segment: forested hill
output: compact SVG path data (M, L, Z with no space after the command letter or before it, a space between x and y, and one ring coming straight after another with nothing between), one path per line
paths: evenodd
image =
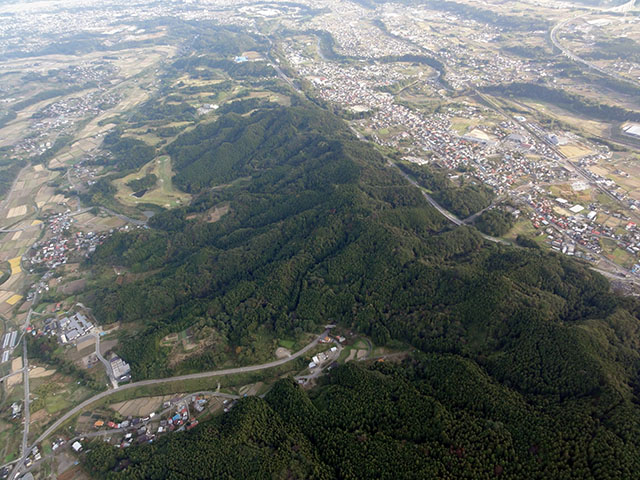
M602 397L600 403L579 399L562 402L528 398L494 381L472 361L457 356L428 354L401 365L375 363L368 368L352 364L332 370L323 384L307 394L291 380L280 380L264 399L253 397L243 399L227 414L202 423L192 431L163 437L149 445L119 449L98 441L91 445L85 464L96 477L112 479L264 479L271 478L304 479L470 479L628 479L637 478L638 456L638 430L637 407L619 403L611 397Z
M292 431L290 439L281 431L291 418L271 419L269 408L280 411L284 405L251 400L233 416L172 441L210 445L208 434L230 441L211 448L212 462L237 462L249 470L235 478L264 478L265 471L279 477L310 478L329 467L329 477L369 478L365 466L379 457L387 459L391 479L396 461L415 466L415 471L453 478L491 478L494 472L517 478L627 478L640 468L639 366L640 326L637 301L613 296L605 279L572 259L534 249L486 244L473 228L449 226L373 147L358 141L341 121L318 108L303 104L289 108L269 107L244 116L231 113L181 136L167 148L177 166L176 183L198 196L190 206L154 216L150 229L115 235L96 252L93 266L119 264L134 274L123 286L110 282L94 289L89 297L97 318L107 321L141 322L145 329L122 346L120 354L132 364L135 379L217 368L232 350L244 352L233 361L251 362L256 339L322 329L322 325L335 322L370 335L378 345L399 338L429 355L388 374L366 373L362 389L348 392L349 382L323 387L315 400L319 421ZM212 330L225 348L212 349L170 367L160 338L189 327ZM391 385L375 418L368 417L378 381ZM142 449L130 453L144 465L169 462ZM216 222L207 222L208 212L225 205L229 212ZM245 429L243 448L232 438L234 429ZM338 465L344 452L348 446L352 464ZM239 457L252 459L267 470L259 471ZM266 460L269 447L278 452L272 463ZM429 432L411 432L422 421ZM212 469L202 476L216 476Z

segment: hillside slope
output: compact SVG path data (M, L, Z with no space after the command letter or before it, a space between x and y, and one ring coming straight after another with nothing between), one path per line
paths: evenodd
M340 120L314 107L302 104L291 108L269 107L244 116L229 114L178 138L168 149L177 166L176 184L199 196L189 207L160 214L151 221L152 229L116 235L96 252L94 266L118 264L140 275L126 285L104 284L93 290L90 300L98 319L143 322L144 330L125 344L120 353L131 362L136 379L213 368L225 360L224 349L212 349L171 367L159 339L188 327L213 329L225 345L241 348L249 361L256 338L310 331L332 321L370 335L378 345L398 338L425 352L401 367L374 366L383 374L350 367L338 370L313 400L320 422L294 429L281 401L252 399L233 416L156 446L131 450L141 472L166 462L149 452L219 437L221 443L209 452L213 461L235 462L243 454L267 470L242 470L235 478L334 478L365 478L376 469L389 472L379 478L391 478L395 468L405 468L416 477L487 478L503 473L511 478L630 478L639 467L640 442L638 365L640 340L637 301L613 296L605 279L572 259L539 250L486 244L473 228L451 228L375 149L358 141ZM280 415L285 425L269 420L236 451L234 434L208 433L272 415L269 407ZM277 450L283 428L298 447L265 464L266 447ZM203 222L201 213L225 204L230 211L215 223ZM367 409L387 389L379 411ZM176 478L186 478L178 467L172 466ZM348 448L348 458L336 458Z

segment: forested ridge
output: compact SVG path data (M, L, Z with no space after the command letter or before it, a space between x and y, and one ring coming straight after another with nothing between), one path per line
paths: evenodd
M640 121L640 112L624 108L614 104L611 105L598 102L588 98L557 88L552 88L544 85L531 83L512 83L491 87L485 87L484 90L490 93L494 93L498 92L503 95L528 98L540 101L548 102L561 107L578 114L583 114L587 115L591 118L608 121Z
M96 476L109 479L202 478L409 479L576 478L631 479L637 471L638 411L635 405L615 405L610 408L601 402L528 398L495 382L474 362L456 355L421 354L402 364L376 363L369 366L350 364L332 370L319 387L307 393L290 380L280 380L264 398L244 398L227 414L202 423L192 431L161 437L151 445L119 449L96 441L86 459L87 468Z
M494 478L631 478L640 466L639 383L640 344L637 300L612 295L607 280L574 260L538 249L487 244L473 227L452 227L369 145L358 141L337 117L301 102L291 108L271 107L243 116L231 113L182 135L166 148L176 166L175 184L197 196L189 206L155 215L149 229L117 234L98 249L92 260L94 269L117 264L137 275L121 286L111 282L96 286L86 297L99 320L142 323L143 331L123 344L119 353L132 364L135 379L214 368L225 361L225 349L214 349L170 367L160 338L188 327L213 329L224 344L242 349L249 363L255 338L320 330L325 323L338 323L369 335L379 345L398 338L423 352L400 367L377 365L372 373L357 367L339 368L311 399L291 385L281 383L265 400L245 399L234 413L153 445L121 452L134 463L120 478L187 478L191 467L205 478ZM224 203L230 212L211 224L199 215ZM107 458L107 471L116 463L116 453L102 452Z

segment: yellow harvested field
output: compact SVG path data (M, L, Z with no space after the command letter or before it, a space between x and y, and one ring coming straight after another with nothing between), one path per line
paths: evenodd
M18 240L22 234L22 231L16 231L11 238L12 241Z
M573 213L566 209L556 206L554 206L553 209L554 212L558 214L566 217L574 215L573 214Z
M33 226L37 225L42 224L42 221L36 219L31 222L31 226Z
M19 205L21 206L14 207L10 209L8 213L6 218L11 218L24 215L27 213L27 206L25 205Z
M593 153L591 149L582 145L578 144L572 145L567 145L559 147L560 152L568 158L572 158L585 156Z
M22 299L24 297L21 295L15 294L9 298L6 302L11 305L14 305Z
M50 169L59 168L63 166L63 162L62 164L56 157L49 162L48 168Z
M40 164L38 164L33 167L36 172L42 171L43 170L43 166Z
M597 166L589 166L588 169L589 170L597 175L599 175L605 177L610 173L604 168Z
M11 269L11 274L13 275L17 274L21 272L21 257L16 257L11 259L10 258L9 262Z

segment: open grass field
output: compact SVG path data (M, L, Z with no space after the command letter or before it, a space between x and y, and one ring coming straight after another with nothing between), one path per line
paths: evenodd
M455 131L459 135L464 135L474 127L482 123L482 120L478 118L471 118L453 117L451 120L451 129Z
M285 348L290 350L294 348L295 342L295 340L291 339L280 339L278 342L279 345Z
M0 419L0 460L4 463L14 460L19 455L19 442L14 440L20 436L20 424L15 422L11 423Z
M134 206L139 204L148 203L161 206L165 208L173 208L187 204L190 200L191 196L175 188L172 183L173 174L170 157L165 155L155 159L144 166L137 172L117 180L113 182L118 190L115 195L116 199L123 204L129 206ZM126 185L130 180L141 178L150 173L157 175L158 179L156 187L149 190L142 196L138 198L133 195L133 190Z
M538 233L538 230L536 230L529 219L523 216L516 222L509 232L504 235L504 238L511 241L515 241L518 235L523 235L528 237L535 238ZM538 237L542 240L545 237Z

